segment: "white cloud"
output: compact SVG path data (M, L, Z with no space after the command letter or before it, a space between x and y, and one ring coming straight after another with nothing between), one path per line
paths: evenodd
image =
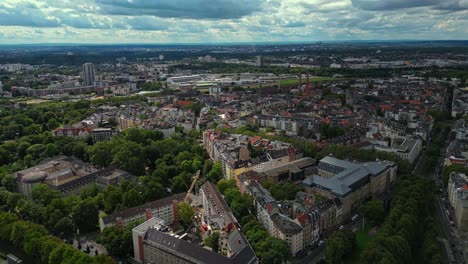
M325 0L153 0L131 0L9 0L0 3L0 43L60 42L101 43L130 42L154 43L175 42L303 41L361 39L464 39L468 38L468 0Z

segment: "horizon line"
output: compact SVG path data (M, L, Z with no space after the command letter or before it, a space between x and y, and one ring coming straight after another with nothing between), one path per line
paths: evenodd
M410 39L388 40L380 40L377 39L373 40L326 40L304 41L255 41L249 42L250 41L233 42L178 42L156 43L135 42L135 43L130 42L108 43L92 43L70 42L42 43L0 43L0 46L68 46L72 45L75 46L107 46L130 45L152 45L156 46L171 45L185 45L189 46L198 45L208 46L213 45L276 45L299 44L309 44L332 43L388 43L411 42L417 43L418 42L466 42L468 39Z

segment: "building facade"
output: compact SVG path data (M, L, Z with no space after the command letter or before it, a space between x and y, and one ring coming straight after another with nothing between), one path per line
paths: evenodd
M84 64L83 65L83 83L86 85L93 86L95 81L95 73L94 64L92 63L86 63Z
M468 177L464 174L452 172L449 179L448 186L448 198L450 203L454 209L455 213L455 217L454 221L457 228L463 231L468 231Z
M148 220L154 217L161 219L167 224L169 225L173 223L177 220L177 212L178 204L183 201L185 197L185 193L181 193L174 195L141 205L136 207L125 209L103 217L99 219L99 223L101 231L108 227L115 226L122 227L133 221L138 220Z

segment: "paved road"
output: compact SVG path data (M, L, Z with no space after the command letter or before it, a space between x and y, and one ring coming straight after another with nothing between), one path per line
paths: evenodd
M454 219L449 215L453 215L453 209L448 205L447 198L443 197L447 195L444 193L438 193L435 199L436 210L438 215L442 221L444 230L447 235L447 239L451 247L452 253L455 259L455 263L465 263L465 259L461 250L462 245L460 243L460 239L456 235L456 231L454 227L451 223L450 219ZM441 149L441 156L438 161L438 163L432 175L432 180L437 184L438 188L443 187L443 191L447 186L443 186L442 173L444 165L445 158L449 156L450 152L454 148L455 141L449 142L448 138L443 149ZM443 199L441 198L445 198L445 202Z

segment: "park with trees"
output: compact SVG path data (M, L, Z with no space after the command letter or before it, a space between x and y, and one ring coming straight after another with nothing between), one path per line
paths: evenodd
M50 102L30 105L18 103L20 107L15 107L12 101L0 100L0 139L3 143L0 147L0 211L9 212L17 217L17 221L24 221L41 227L45 234L67 240L73 238L78 232L81 234L98 230L98 219L100 210L108 214L178 193L187 191L193 175L197 170L204 170L208 179L216 182L222 178L222 169L219 163L205 162L208 156L196 141L198 133L178 134L172 138L164 139L160 132L134 128L128 129L108 142L93 143L89 138L79 139L64 137L53 137L51 131L59 126L78 122L95 111L94 107L108 103L119 103L124 99L112 100L92 103L82 100L74 103L64 102ZM58 155L74 156L99 167L113 166L136 175L138 180L134 182L125 181L118 186L109 186L103 189L94 184L82 189L78 194L63 196L60 192L50 189L45 185L36 186L32 193L32 199L28 199L15 192L16 180L11 173L34 166L46 158ZM127 256L132 247L128 240L131 228L116 235L109 231L113 235L103 234L100 239L110 254L118 257ZM127 251L113 251L115 245ZM14 245L22 248L24 244L16 243ZM137 97L126 100L141 100ZM57 247L67 251L66 247Z
M439 248L436 238L437 233L436 226L436 221L433 217L434 207L433 202L435 191L435 186L430 180L414 176L402 177L397 185L397 191L390 208L385 208L383 202L378 200L372 200L363 205L360 210L367 224L363 230L357 232L357 237L353 232L345 230L336 232L327 239L325 253L325 262L330 264L351 263L396 263L440 263L441 259ZM370 229L376 230L370 235Z

